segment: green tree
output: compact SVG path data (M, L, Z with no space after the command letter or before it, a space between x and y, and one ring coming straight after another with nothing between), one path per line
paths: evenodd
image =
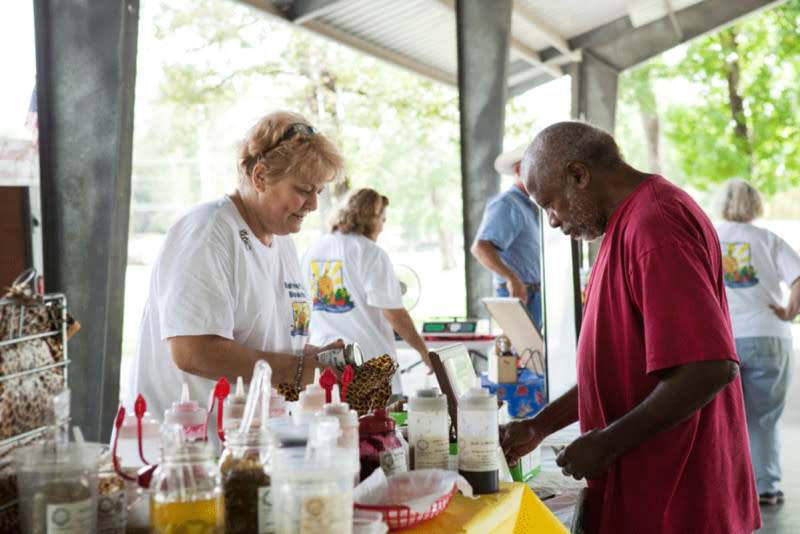
M800 0L792 0L776 8L691 44L684 60L672 72L673 76L686 77L694 82L697 89L697 98L691 103L672 106L667 113L666 134L679 155L680 166L690 183L700 189L708 189L730 177L743 177L752 181L767 197L800 184L800 133L796 119L800 110L796 81L800 70L800 43L796 29L800 20Z
M202 146L195 127L202 114L202 122L221 125L225 108L235 105L241 94L249 91L269 95L271 108L288 107L302 112L340 146L348 162L347 177L329 189L334 199L323 198L320 208L322 222L335 201L353 187L371 186L391 198L391 213L402 213L404 237L439 243L445 268L455 267L454 242L461 229L457 98L456 91L291 27L244 6L226 2L203 3L189 2L160 4L156 33L168 49L168 43L191 43L190 52L164 59L164 81L160 87L161 105L183 112L174 132L183 132L160 146L167 153L174 142L193 154ZM263 50L261 57L253 51Z

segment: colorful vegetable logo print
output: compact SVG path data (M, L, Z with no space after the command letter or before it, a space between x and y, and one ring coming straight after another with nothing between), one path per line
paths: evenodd
M293 321L291 333L292 336L309 336L310 314L308 302L304 301L296 301L292 302L293 314Z
M736 288L744 288L753 286L759 282L754 269L750 262L750 243L743 243L735 242L733 243L722 243L724 281L727 287Z
M312 261L310 265L312 274L311 283L311 289L313 304L313 310L340 313L352 310L355 306L351 300L349 293L343 285L341 274L342 261L338 260L332 261Z

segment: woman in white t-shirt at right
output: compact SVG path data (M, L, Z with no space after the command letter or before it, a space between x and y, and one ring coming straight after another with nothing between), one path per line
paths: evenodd
M359 344L365 359L371 359L387 353L396 361L394 329L419 355L422 361L431 369L426 346L402 302L401 288L388 254L375 243L383 228L389 199L372 189L364 188L352 192L333 220L330 233L313 243L303 256L301 263L305 280L310 286L312 302L310 344L321 343L325 345L338 339ZM392 394L402 394L399 377L395 374Z
M762 200L759 191L744 179L730 179L723 184L717 196L717 215L726 221L716 226L721 243L726 291L740 367L752 461L760 503L769 505L783 502L784 496L778 486L781 479L779 455L778 421L783 412L791 371L792 344L790 323L800 311L800 256L782 239L770 231L753 225L752 221L763 214ZM790 287L789 301L783 305L781 281Z

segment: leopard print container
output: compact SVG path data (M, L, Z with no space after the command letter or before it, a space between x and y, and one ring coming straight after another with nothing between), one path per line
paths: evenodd
M391 395L393 374L397 371L398 365L387 353L353 368L354 372L353 380L348 387L345 400L351 408L357 411L359 416L365 415L372 410L385 409ZM297 401L299 393L292 384L280 383L275 386L277 391L288 401Z

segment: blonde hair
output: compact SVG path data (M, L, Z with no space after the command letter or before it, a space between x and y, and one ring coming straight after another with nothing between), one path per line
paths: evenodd
M389 204L389 199L385 196L370 188L362 188L351 192L345 203L331 222L331 232L338 231L345 234L355 234L370 237L374 233L379 219Z
M731 178L722 184L715 198L715 212L717 216L725 220L739 222L748 223L763 215L763 206L761 194L752 184L742 178Z
M335 145L321 133L317 132L301 114L287 111L274 111L261 118L248 132L240 147L240 152L237 166L240 185L248 186L253 170L257 163L262 163L266 169L267 178L270 183L275 183L288 176L323 176L328 183L344 176L344 160Z

